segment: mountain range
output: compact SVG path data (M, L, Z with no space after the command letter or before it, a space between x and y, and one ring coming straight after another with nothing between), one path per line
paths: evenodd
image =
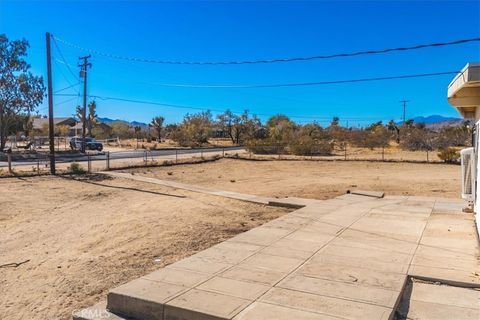
M412 118L409 119L411 119L416 123L423 123L427 125L430 124L435 124L445 122L462 122L463 120L464 119L453 117L446 117L439 115L430 115L430 116L423 117L425 116L420 116ZM402 121L401 121L397 123L402 125L403 121Z
M127 124L131 126L139 126L143 128L148 127L148 124L142 122L132 121L131 122L124 120L117 119L113 119L106 117L101 117L97 118L98 121L105 124L110 124L114 122L119 122Z

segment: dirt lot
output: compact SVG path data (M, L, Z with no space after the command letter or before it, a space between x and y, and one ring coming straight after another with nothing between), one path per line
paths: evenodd
M17 267L6 266L0 267L0 319L71 319L71 311L91 305L104 298L108 289L143 275L157 268L175 261L279 216L287 211L277 208L270 208L222 198L191 193L138 182L121 180L75 181L65 178L44 177L40 178L0 179L1 206L0 211L0 264L27 262Z
M235 191L253 194L283 197L290 196L324 199L343 194L349 189L384 191L388 194L402 195L435 196L459 198L460 192L460 166L456 165L413 163L367 162L357 161L258 161L223 159L219 161L201 164L131 170L143 175L212 187L231 191Z

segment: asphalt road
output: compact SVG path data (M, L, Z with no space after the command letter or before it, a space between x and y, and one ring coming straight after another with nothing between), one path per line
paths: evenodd
M152 157L173 156L176 154L181 155L199 155L203 153L219 153L224 152L241 151L245 149L242 147L226 147L224 148L201 148L185 149L153 150L147 152L147 156L150 160ZM100 153L93 153L89 155L79 154L56 154L56 163L81 162L87 162L90 155L90 161L101 160L106 160L106 155L105 151ZM132 150L130 151L126 151L110 152L110 160L145 158L145 150ZM37 159L30 159L12 160L12 165L14 166L31 165L37 163ZM8 163L5 161L0 161L0 167L7 167ZM46 160L44 156L40 158L41 162Z

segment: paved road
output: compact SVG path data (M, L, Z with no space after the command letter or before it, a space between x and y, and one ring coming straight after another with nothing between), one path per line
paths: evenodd
M192 155L204 153L220 153L224 152L241 151L245 149L242 147L227 147L223 148L205 148L162 150L153 150L146 153L149 159L152 157L173 156L176 154L180 155ZM145 150L133 150L127 151L110 152L110 160L143 158L145 155ZM63 155L56 154L56 163L80 162L84 162L88 161L88 155L71 154ZM11 161L14 166L31 165L36 163L38 159L24 159ZM98 160L106 160L106 153L102 152L103 153L91 154L89 158L93 161ZM0 167L7 167L8 163L5 161L0 161ZM39 160L46 161L43 157Z

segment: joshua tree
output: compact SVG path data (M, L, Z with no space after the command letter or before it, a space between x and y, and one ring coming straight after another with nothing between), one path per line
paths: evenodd
M160 116L158 116L153 118L150 125L152 126L157 133L158 137L158 141L161 142L161 134L163 129L164 119L165 121L164 117Z

